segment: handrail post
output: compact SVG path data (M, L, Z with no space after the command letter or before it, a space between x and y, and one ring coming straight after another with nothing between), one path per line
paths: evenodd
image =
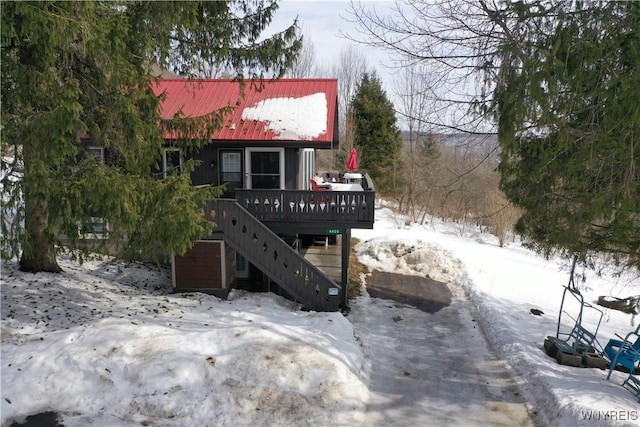
M348 274L350 254L351 229L342 229L342 252L341 256L342 268L342 299L341 304L343 312L344 311L348 310L348 280L349 276Z

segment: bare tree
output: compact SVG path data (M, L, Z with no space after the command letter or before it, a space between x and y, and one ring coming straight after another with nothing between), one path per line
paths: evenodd
M356 91L357 86L365 72L369 71L366 56L353 45L349 45L340 51L338 62L333 64L332 70L332 74L337 77L340 83L339 90L339 109L346 112L350 107L351 101Z
M233 70L227 65L222 62L216 62L209 64L203 64L202 68L198 71L193 73L204 78L214 79L229 78L234 78Z
M323 155L321 158L322 165L328 169L343 171L345 168L345 164L347 156L353 146L355 126L351 109L351 102L355 93L357 85L360 81L363 75L368 69L368 64L365 55L354 46L350 45L340 50L338 61L333 63L325 72L329 75L338 79L339 84L338 89L338 101L340 136L340 151L331 150L328 157Z
M429 100L430 108L427 114L417 119L437 130L483 133L492 130L483 120L482 114L468 114L482 109L491 85L485 78L487 69L493 66L488 59L503 38L501 28L491 20L483 6L494 1L458 0L396 0L395 5L387 15L380 14L374 6L352 1L350 13L352 21L356 23L359 36L345 35L349 39L372 47L385 49L391 53L396 67L404 68L413 64L419 64L425 85L423 95ZM494 10L499 7L495 1Z
M291 68L287 71L286 76L292 78L303 78L310 77L317 73L316 60L317 62L315 46L309 35L305 32L303 27L302 48L297 59Z
M428 99L425 93L427 80L423 78L423 72L421 64L411 63L401 70L399 79L395 81L395 95L399 101L396 107L396 114L404 118L405 130L403 140L406 145L403 160L405 176L402 180L405 184L404 188L396 193L400 210L406 208L412 217L416 218L416 194L418 189L423 189L425 184L424 180L426 176L424 168L427 161L422 155L422 144L426 143L427 133L427 127L422 118L429 114L429 106Z

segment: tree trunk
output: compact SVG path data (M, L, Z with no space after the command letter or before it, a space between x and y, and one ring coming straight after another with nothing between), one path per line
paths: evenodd
M57 273L62 271L57 262L53 236L49 225L49 196L51 192L51 187L55 181L51 173L50 165L52 161L47 154L47 142L35 135L30 135L24 139L22 162L24 170L23 188L25 215L25 235L22 244L22 254L19 262L21 271L36 273L41 272L48 272Z
M25 204L25 220L26 240L23 246L23 250L20 262L20 270L33 273L42 272L50 272L57 273L62 271L57 262L54 244L48 233L48 211L47 202L41 201L42 202L28 203Z

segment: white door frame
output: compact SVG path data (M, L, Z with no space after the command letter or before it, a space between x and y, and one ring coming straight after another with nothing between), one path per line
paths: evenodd
M247 147L245 150L245 188L250 189L252 188L251 170L251 153L256 152L279 152L279 162L280 184L280 190L285 188L285 163L284 147Z

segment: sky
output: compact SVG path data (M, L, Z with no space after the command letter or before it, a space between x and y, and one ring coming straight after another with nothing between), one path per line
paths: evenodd
M521 404L504 402L506 388L493 383L496 363L504 363L519 396L536 416L540 425L569 426L640 426L640 404L621 384L627 375L616 371L608 382L606 370L562 366L546 355L541 346L546 336L555 334L558 310L570 267L562 259L544 259L523 247L517 238L500 248L496 238L471 225L456 224L429 218L422 224L413 223L379 200L373 230L353 230L358 258L372 270L428 277L444 282L454 295L452 304L433 313L369 295L364 274L362 295L352 302L349 314L302 311L298 305L273 294L232 291L227 301L199 293L172 294L170 271L156 267L96 259L80 264L61 258L62 274L19 272L16 261L2 261L0 312L1 318L0 425L10 425L38 413L51 413L67 427L160 426L360 426L461 425L512 426ZM585 300L592 303L601 295L624 297L638 293L638 279L581 271L586 281L579 280ZM582 324L596 334L601 345L636 328L639 319L619 311L602 308L602 319L591 309ZM464 359L475 361L477 368L467 371L459 369ZM454 335L448 328L451 322L459 328Z
M317 1L313 0L281 0L270 29L274 31L283 31L298 17L304 36L312 41L316 55L316 63L327 68L338 61L341 50L351 46L364 55L370 69L375 69L388 98L394 105L397 112L403 110L403 103L395 91L402 90L398 83L403 73L394 65L394 53L388 50L355 42L367 38L359 32L359 25L355 23L350 0ZM445 130L450 127L486 132L495 132L491 124L478 121L468 116L464 105L448 105L430 101L431 109L426 120L435 124L435 129ZM354 1L358 6L368 11L375 10L375 14L381 17L398 14L393 12L397 7L395 1L378 0L374 1ZM450 98L457 89L451 88L449 84L440 86ZM399 128L408 128L402 114L397 114ZM411 14L406 5L399 5L403 13ZM473 89L465 88L462 92L468 92ZM467 94L460 99L467 100Z
M344 37L341 33L357 38L358 34L355 23L348 21L354 19L349 11L351 2L347 0L337 1L291 0L282 0L279 4L279 8L271 25L274 30L281 30L285 28L298 18L303 30L303 34L309 36L314 46L319 64L333 64L337 59L340 51L347 46L352 45L367 58L369 66L375 68L389 97L393 98L393 70L387 67L390 65L389 54L385 51L358 44ZM374 7L381 13L391 8L395 2L391 1L368 1L361 4Z

